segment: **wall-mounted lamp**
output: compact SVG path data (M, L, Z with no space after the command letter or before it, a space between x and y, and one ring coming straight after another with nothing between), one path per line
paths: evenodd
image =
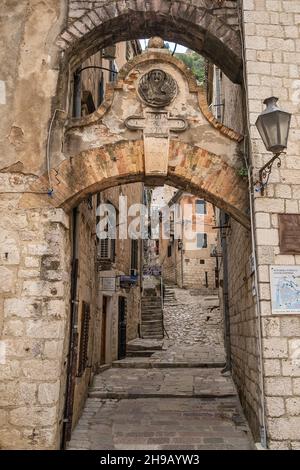
M264 188L267 184L272 170L273 163L277 160L277 167L281 167L281 161L280 156L286 148L288 139L291 117L290 113L280 110L277 105L278 98L274 97L271 97L264 100L264 104L266 104L266 109L257 117L256 126L267 150L274 154L273 158L266 163L259 171L259 180L260 186L257 190L264 194Z

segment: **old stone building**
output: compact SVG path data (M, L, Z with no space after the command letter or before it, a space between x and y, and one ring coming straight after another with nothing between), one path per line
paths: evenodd
M159 247L159 258L163 271L163 276L166 281L177 284L179 287L190 288L194 288L207 294L216 292L218 285L218 274L216 258L212 256L216 246L217 233L214 228L215 224L215 218L213 205L208 203L204 200L178 190L173 196L166 201L170 214L169 218L165 223L169 224L166 230L170 230L170 236L165 238L164 233L163 220L161 220Z
M7 449L54 449L62 446L67 392L71 386L67 365L70 360L70 348L76 339L71 330L74 304L71 270L74 274L74 218L82 219L79 234L81 262L78 267L82 282L78 284L81 316L89 317L89 303L94 302L93 268L84 261L93 259L96 251L89 224L93 220L90 196L127 183L169 184L212 204L228 215L221 215L224 270L227 274L224 297L227 313L226 334L233 376L255 440L272 449L300 448L300 373L299 369L300 321L298 299L299 241L296 235L300 206L299 129L300 125L299 74L299 2L295 0L194 0L64 1L22 0L18 2L3 1L1 6L0 143L1 232L0 239L0 313L1 447ZM80 114L74 100L79 67L96 63L95 54L118 43L156 35L181 44L201 54L222 72L222 92L213 86L209 94L199 87L190 71L159 43L129 61L119 72L117 81L106 87L105 101L98 107L102 91L93 97L94 113L87 87L76 95L81 108ZM278 96L280 107L292 114L287 153L282 155L280 168L274 165L262 192L258 172L273 156L266 149L254 123L263 108L263 99ZM90 370L78 378L75 406L79 415L84 393L79 381L87 383ZM86 364L86 343L82 343L82 364ZM157 92L157 83L166 86L167 92ZM74 360L71 365L76 374L80 365ZM287 287L292 278L293 294ZM87 322L82 321L79 328L86 329ZM213 108L219 109L216 119Z

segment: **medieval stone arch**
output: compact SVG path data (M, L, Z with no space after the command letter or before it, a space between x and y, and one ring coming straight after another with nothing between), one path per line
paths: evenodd
M128 62L119 74L118 81L108 88L105 100L95 113L80 119L70 119L66 124L64 134L63 161L51 170L53 191L51 199L46 193L49 186L48 174L43 175L32 185L31 190L39 195L25 195L21 201L21 208L36 204L45 203L68 210L81 201L86 195L120 184L142 180L148 184L171 184L202 197L223 209L243 225L249 228L248 207L248 195L246 182L240 177L238 171L243 165L242 150L239 146L244 137L228 128L214 118L207 106L205 95L189 69L165 49L149 49L148 51ZM162 84L166 89L167 98L171 86L173 95L163 106L154 106L141 96L140 85L142 79L153 72L164 74ZM159 119L159 125L154 121Z
M135 0L103 0L96 2L81 1L79 7L77 2L70 2L68 12L68 24L57 39L57 44L64 53L65 63L74 67L86 58L101 48L123 40L159 35L168 40L179 42L208 58L223 70L233 82L240 83L242 79L242 55L241 38L239 30L239 19L237 2L218 0L199 0L195 1L179 0L149 0L145 1Z

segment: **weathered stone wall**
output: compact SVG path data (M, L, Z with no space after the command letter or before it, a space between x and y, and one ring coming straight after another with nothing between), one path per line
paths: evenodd
M17 170L29 174L43 172L46 167L45 153L48 123L53 111L51 99L55 96L58 78L59 50L55 43L55 39L62 29L66 12L66 2L59 0L54 0L50 3L39 0L21 0L17 2L6 0L1 3L0 31L3 41L0 48L1 70L1 93L0 106L1 112L5 114L5 119L1 119L0 130L0 169L13 167Z
M121 295L127 298L127 342L138 337L140 318L140 292L141 282L140 278L141 272L141 241L140 239L138 254L138 283L130 288L129 290L119 289L113 296L110 315L112 316L111 343L111 351L109 356L112 360L116 360L118 356L118 297ZM111 203L117 211L120 211L119 200L120 195L127 197L127 205L128 209L134 204L141 204L143 195L143 183L134 183L112 188L106 190L101 193L101 202ZM118 235L116 242L116 256L115 261L112 265L110 271L110 275L130 275L131 263L131 238L120 239ZM117 236L120 230L125 230L120 224L117 228ZM129 217L128 222L128 227L133 218L135 217ZM120 218L118 223L123 224ZM104 291L102 295L106 295ZM138 213L135 215L138 217Z
M88 363L82 375L76 374L75 382L72 426L75 426L79 418L87 396L89 383L91 379L91 374L96 370L97 364L95 360L94 350L97 344L100 340L100 331L95 328L98 322L99 315L99 311L97 307L96 296L96 235L95 231L96 225L96 196L93 196L92 205L85 200L77 208L78 216L76 241L77 249L75 255L78 259L77 291L76 298L78 302L78 332L79 338L78 353L80 349L80 342L82 335L83 302L90 305L90 311L88 349L87 353L88 357ZM79 353L77 359L77 372L79 369Z
M254 280L253 273L250 272L250 256L252 251L251 244L251 233L231 219L231 228L226 230L227 249L228 257L228 304L230 320L230 331L232 374L240 396L241 401L255 439L259 441L259 412L260 408L259 369L259 350L256 313L255 306L255 298L253 295L253 284Z
M70 262L68 238L68 218L61 209L20 211L13 208L13 196L9 207L2 201L1 233L0 254L1 252L0 283L1 300L0 309L0 330L1 336L0 347L1 419L0 446L7 449L18 448L58 448L60 441L61 420L64 402L65 379L68 330L69 296L69 270ZM20 176L14 178L20 182Z
M258 114L262 111L262 101L271 95L279 97L279 105L285 110L293 113L287 153L282 159L282 168L273 168L268 187L263 198L258 192L254 192L255 200L254 204L257 252L258 258L260 302L263 328L263 349L266 399L267 427L270 448L299 448L300 436L300 387L299 350L300 342L300 315L288 315L280 316L272 314L270 300L269 268L271 264L284 265L296 265L300 263L300 258L296 255L280 255L278 236L278 213L299 213L300 187L300 166L299 162L300 146L299 134L300 118L299 82L300 62L300 33L299 28L300 6L298 1L243 0L244 18L247 80L248 84L250 131L252 146L252 161L255 169L259 168L270 159L271 154L267 153L254 125Z

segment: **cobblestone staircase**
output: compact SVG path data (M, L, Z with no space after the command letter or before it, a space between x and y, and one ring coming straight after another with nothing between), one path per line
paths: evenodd
M163 312L161 302L161 298L154 295L142 297L142 306L141 311L142 319L141 332L142 338L149 339L163 339Z
M177 305L177 301L175 296L175 292L174 287L175 289L175 285L171 284L165 284L164 289L164 305L171 306L175 306Z

